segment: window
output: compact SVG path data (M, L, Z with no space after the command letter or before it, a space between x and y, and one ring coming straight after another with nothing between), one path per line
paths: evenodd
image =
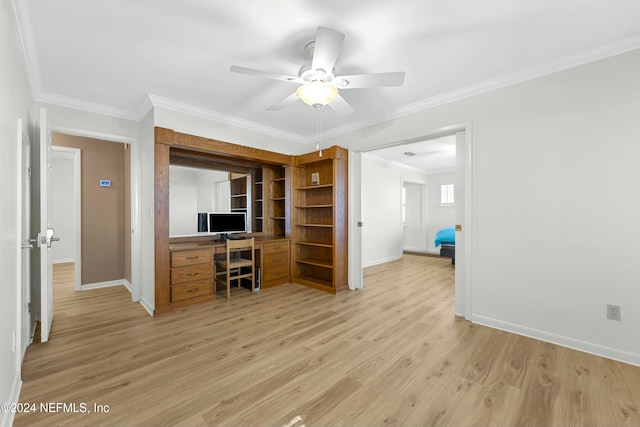
M454 204L454 184L441 184L441 194L440 203L443 205L450 205Z

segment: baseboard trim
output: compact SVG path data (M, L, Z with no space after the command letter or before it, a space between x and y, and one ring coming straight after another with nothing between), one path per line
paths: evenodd
M19 403L19 399L22 385L22 381L20 378L20 373L16 372L9 397L6 402L1 403L15 404ZM0 411L0 427L11 427L13 424L15 413L14 411Z
M54 260L51 262L54 264L71 263L75 263L75 258L70 258L66 259L62 259Z
M440 258L439 252L438 254L436 254L422 251L418 252L417 252L406 250L405 249L404 254L409 255L419 256L430 257Z
M143 297L141 297L139 302L145 309L150 315L150 316L154 316L154 309L152 305Z
M591 354L633 365L640 366L640 354L633 353L565 336L536 329L479 315L472 315L472 322L519 335L558 345Z
M425 248L415 247L404 247L403 250L405 252L423 253L427 253L428 252Z
M123 279L123 284L132 295L133 295L133 289L131 284L127 279Z
M382 259L372 261L367 263L363 263L363 268L370 267L376 265L385 263L402 259L402 254L398 256L395 256Z
M122 285L126 287L126 283L125 285L126 279L120 279L118 280L106 281L102 282L98 282L89 284L85 284L81 285L81 290L89 290L94 289L103 288Z

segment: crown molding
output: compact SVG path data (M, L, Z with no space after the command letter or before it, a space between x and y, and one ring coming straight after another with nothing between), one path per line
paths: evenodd
M88 112L95 113L118 118L135 121L140 121L135 113L128 110L115 108L107 105L94 103L69 97L44 92L35 97L36 101L70 108Z
M256 123L251 121L228 115L226 115L200 107L151 94L148 94L149 98L154 107L159 107L209 120L236 127L288 140L299 143L307 143L309 139L301 135L296 134Z
M42 91L42 76L37 55L37 45L34 34L28 2L21 0L10 0L11 7L16 25L17 36L23 52L23 57L33 98L37 101L134 121L141 121L151 109L156 106L256 132L303 144L310 144L316 142L316 135L300 135L232 116L151 94L145 97L138 107L133 111L90 102ZM554 60L473 84L410 104L361 120L321 132L320 138L324 140L439 106L543 76L634 50L640 49L640 32L579 53L558 58Z
M153 109L154 105L151 99L151 95L147 94L143 98L143 99L138 106L135 114L138 121L142 121L147 114Z
M640 32L620 39L613 42L578 53L557 58L548 62L489 79L403 106L370 118L331 129L321 133L322 138L331 138L391 120L396 119L439 106L512 85L603 59L635 50L640 48Z
M39 66L39 62L37 58L37 50L28 2L19 0L12 0L10 2L16 28L17 35L22 51L22 55L27 74L30 87L34 100L41 91L41 75Z

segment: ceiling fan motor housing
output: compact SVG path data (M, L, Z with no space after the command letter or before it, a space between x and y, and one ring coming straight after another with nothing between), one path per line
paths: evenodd
M302 65L299 71L299 77L303 79L308 82L316 80L320 80L329 83L335 78L335 69L333 69L329 72L323 69L312 69L312 62L310 61ZM308 42L305 46L305 53L312 61L315 47L315 40Z
M333 81L335 77L335 69L328 73L324 70L321 69L315 70L312 69L312 62L307 62L300 67L298 76L307 82L310 82L316 80L320 80L329 83Z

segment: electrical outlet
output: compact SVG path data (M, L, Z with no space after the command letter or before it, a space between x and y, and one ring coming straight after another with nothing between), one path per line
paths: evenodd
M607 304L607 319L619 321L621 321L621 307L617 305L613 305Z

